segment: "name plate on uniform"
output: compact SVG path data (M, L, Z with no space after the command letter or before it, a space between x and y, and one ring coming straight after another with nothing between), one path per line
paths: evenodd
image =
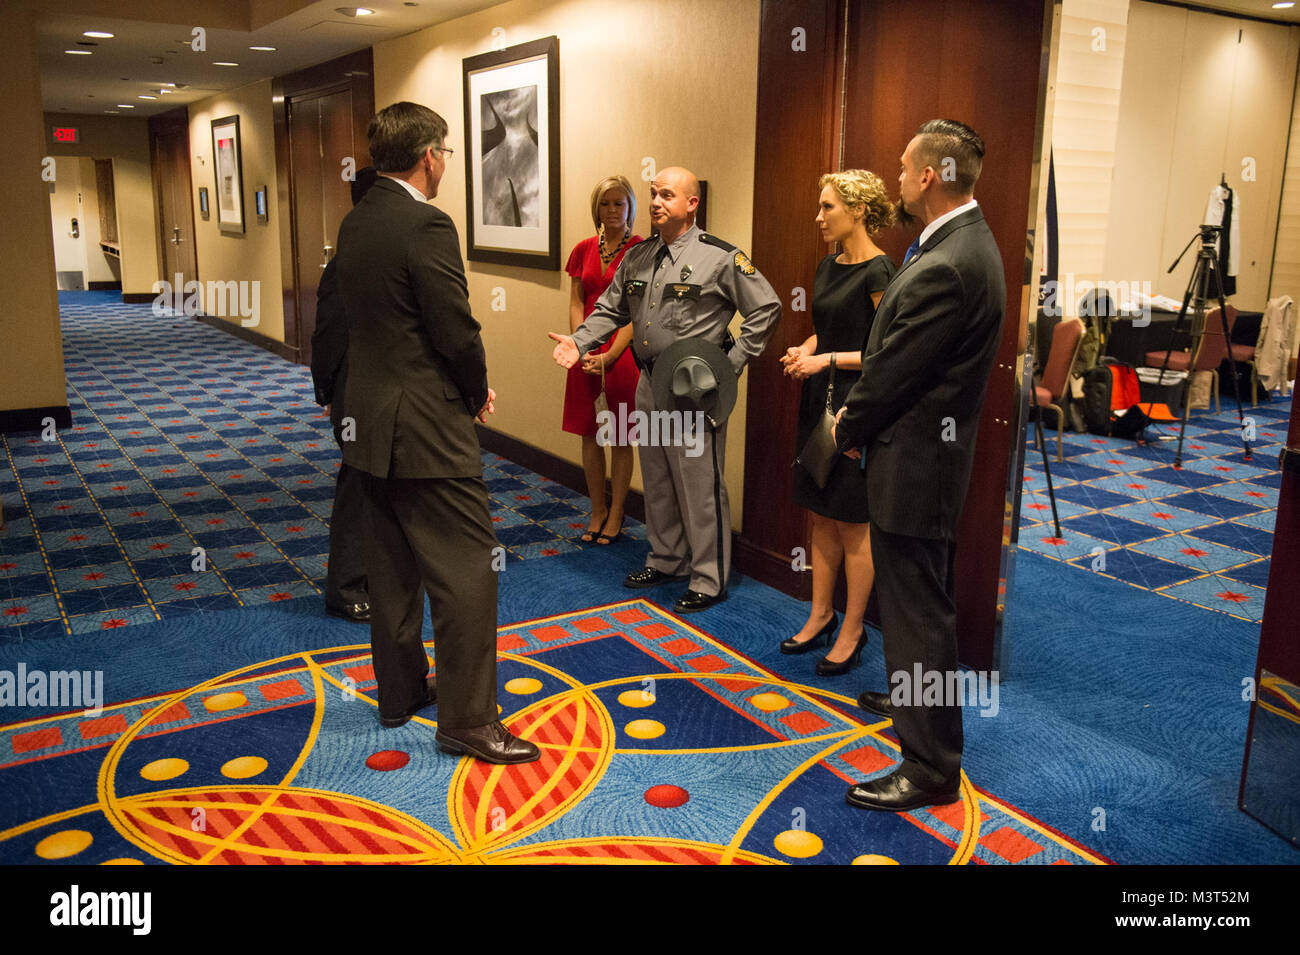
M684 299L698 300L701 293L701 287L697 285L677 283L669 284L668 290L672 297L679 300Z

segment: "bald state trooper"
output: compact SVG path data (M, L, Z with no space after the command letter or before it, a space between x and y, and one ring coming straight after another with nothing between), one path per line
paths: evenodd
M699 337L724 347L728 325L737 310L742 316L741 335L727 355L738 377L748 361L762 352L780 317L781 306L775 292L742 251L694 226L699 199L699 182L689 170L673 167L662 170L651 184L650 216L659 236L630 248L592 313L572 336L553 333L555 362L568 369L631 320L633 328L632 352L642 373L636 394L636 409L649 415L655 408L651 379L655 358L671 344L684 338ZM639 589L689 575L688 589L673 607L679 613L697 612L726 599L731 545L729 506L723 474L726 430L725 423L694 436L689 451L685 441L665 447L642 436L639 451L644 483L649 550L644 569L628 575L623 585Z

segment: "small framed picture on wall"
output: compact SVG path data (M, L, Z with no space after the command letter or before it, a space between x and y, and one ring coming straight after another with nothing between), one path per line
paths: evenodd
M213 165L215 180L219 229L223 234L240 235L245 234L245 216L242 186L242 161L239 116L234 115L211 121L213 144Z

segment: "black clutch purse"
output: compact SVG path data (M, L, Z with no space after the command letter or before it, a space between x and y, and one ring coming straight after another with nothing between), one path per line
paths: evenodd
M824 489L840 455L832 434L835 418L832 408L832 400L835 366L834 351L831 355L825 408L823 413L796 459L796 464L804 468L819 489Z

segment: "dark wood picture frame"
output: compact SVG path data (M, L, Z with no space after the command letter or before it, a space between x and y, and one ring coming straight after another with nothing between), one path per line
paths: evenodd
M212 162L215 185L214 196L220 233L228 235L243 235L246 231L246 212L243 193L242 158L242 144L239 115L235 114L210 121L213 147ZM232 180L228 196L229 204L223 203L222 181L223 177L223 163L219 149L219 134L231 133L233 155L229 161L230 168L224 172L230 175Z
M468 260L552 270L560 269L559 37L551 36L500 50L462 59L463 70L467 228L467 256ZM486 98L542 86L521 103L518 97L507 104L519 108L536 108L537 126L527 125L528 137L537 147L536 165L505 150L511 140L503 121L491 129L501 137L486 150L503 149L485 163L482 115L485 105L497 120L496 106L507 101ZM517 190L513 176L507 175L512 158L525 181ZM536 194L530 210L529 194ZM522 86L503 85L518 81Z

